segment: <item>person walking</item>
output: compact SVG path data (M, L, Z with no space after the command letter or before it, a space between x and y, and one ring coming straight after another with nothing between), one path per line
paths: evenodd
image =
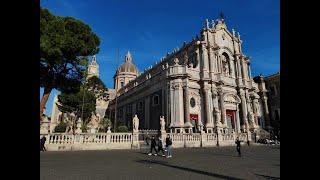
M166 159L167 158L171 158L172 156L172 139L171 139L169 134L168 133L166 140L167 155Z
M162 154L163 158L165 156L165 152L163 148L163 145L161 137L159 135L158 142L158 154L161 150Z
M44 135L40 140L40 151L46 151L45 145L46 139L46 138Z
M240 150L241 140L240 142L239 137L237 137L235 142L237 151L239 156L240 158L241 156L241 148Z
M154 149L156 153L153 155L157 156L157 152L158 154L156 147L156 141L154 136L152 136L151 139L151 147L150 151L148 155L152 155L153 149Z

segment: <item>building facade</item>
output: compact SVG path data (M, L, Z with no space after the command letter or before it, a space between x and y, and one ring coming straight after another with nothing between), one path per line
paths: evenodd
M186 133L204 131L210 133L215 131L232 132L241 132L254 131L258 129L269 129L270 125L267 97L267 90L264 83L256 84L251 76L250 63L251 59L242 52L242 41L239 34L234 31L230 32L227 28L224 19L218 19L209 23L207 19L204 26L201 30L199 37L193 38L191 42L184 43L182 47L169 53L158 62L140 74L133 64L131 53L126 56L124 64L117 71L114 77L115 83L116 98L109 103L107 115L116 123L124 123L131 127L132 118L136 113L140 121L139 129L159 129L159 120L160 116L164 116L166 121L166 129L176 133Z
M273 133L279 137L280 125L280 72L268 76L263 78L264 77L260 77L265 83L267 91L268 91L268 103L270 115L270 123L273 129ZM258 84L261 81L257 81Z

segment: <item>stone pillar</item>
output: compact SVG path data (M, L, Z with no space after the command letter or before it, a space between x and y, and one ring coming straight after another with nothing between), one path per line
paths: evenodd
M245 94L244 90L240 89L241 106L242 116L243 123L244 123L242 128L244 131L248 131L249 126L248 128L249 123L248 125L247 112L247 104L245 96Z
M177 124L181 130L182 131L183 131L184 121L184 115L183 94L182 84L180 83L179 82L178 88L176 92L176 97L175 99L177 100L178 110L177 108L178 112L177 110L176 115Z
M173 93L171 97L172 102L171 105L171 122L172 126L170 127L174 128L176 134L179 130L181 134L183 131L184 122L184 118L183 99L183 91L181 86L181 82L176 82L174 83L173 83L171 88L173 88Z
M172 120L171 115L172 115L171 110L171 103L172 105L171 101L172 103L171 98L172 92L170 86L170 82L167 82L167 86L166 93L167 91L166 97L166 101L167 99L166 104L166 126L170 128Z
M124 105L122 106L123 110L123 113L122 118L123 116L122 121L126 124L127 124L126 115L126 105Z
M133 102L132 105L132 112L133 116L135 114L137 114L136 105L137 107L136 102Z
M204 87L203 91L204 93L205 107L204 111L205 109L206 122L206 126L205 124L207 132L208 133L213 131L213 125L214 127L212 120L212 108L211 110L212 105L210 104L211 92L207 87Z
M236 116L237 120L237 125L236 123L237 127L237 133L238 133L242 132L239 130L241 129L240 125L240 121L239 110L239 104L237 104Z
M165 89L162 89L161 92L161 115L164 116L165 116Z
M264 96L262 97L264 112L265 124L267 129L270 130L271 128L270 120L269 115L269 113L267 101L268 99L264 93Z
M145 99L145 113L144 111L145 115L144 117L145 123L146 130L147 129L151 128L150 127L150 122L149 124L150 118L150 96L147 96Z
M215 57L211 47L209 49L209 64L210 72L216 72L215 69L214 64L215 58L213 57Z
M241 61L241 67L242 73L242 77L244 80L247 79L246 73L247 75L246 70L245 64L243 59L239 60Z
M139 149L140 148L139 137L139 133L138 132L134 132L133 134L132 132L132 140L131 149Z
M259 102L257 98L254 98L253 101L253 111L255 115L255 125L258 126L259 125L258 118L259 112L258 111L258 107L257 107L259 104Z
M250 63L247 64L248 68L249 77L251 80L252 76L251 78L251 72Z
M174 126L175 122L175 113L176 105L174 102L173 104L175 91L174 85L170 85L170 91L169 98L167 99L171 100L169 102L170 120L170 124L169 126L171 130Z
M190 133L192 130L192 124L190 122L190 111L189 94L189 90L187 84L186 87L185 85L183 89L184 101L184 114L185 112L184 116L185 120L184 126L188 133Z
M221 113L222 124L223 128L227 128L226 117L226 112L225 107L223 94L222 90L219 90L220 105Z

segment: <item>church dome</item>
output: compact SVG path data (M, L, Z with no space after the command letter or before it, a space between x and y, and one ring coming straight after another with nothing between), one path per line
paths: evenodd
M125 62L119 66L118 70L117 70L116 74L123 73L131 73L138 74L138 70L136 66L132 63L132 58L130 52L128 51L127 55L125 57Z

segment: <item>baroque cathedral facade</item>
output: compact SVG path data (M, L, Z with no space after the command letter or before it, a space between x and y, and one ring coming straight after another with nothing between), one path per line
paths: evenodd
M242 52L242 41L239 34L233 30L230 32L227 27L224 20L220 18L210 23L206 20L204 27L201 29L199 37L193 38L191 42L184 43L182 47L169 53L158 62L151 67L140 73L134 64L132 56L129 52L125 57L125 61L117 70L114 76L114 89L110 89L114 94L114 98L110 100L105 115L111 119L114 123L123 123L132 128L132 119L136 114L140 120L139 129L159 129L160 125L159 122L160 116L164 116L166 123L166 130L177 133L205 132L209 133L218 131L229 132L243 132L260 130L264 129L269 130L270 126L267 92L263 78L256 82L251 76L251 72L250 65L251 59Z

